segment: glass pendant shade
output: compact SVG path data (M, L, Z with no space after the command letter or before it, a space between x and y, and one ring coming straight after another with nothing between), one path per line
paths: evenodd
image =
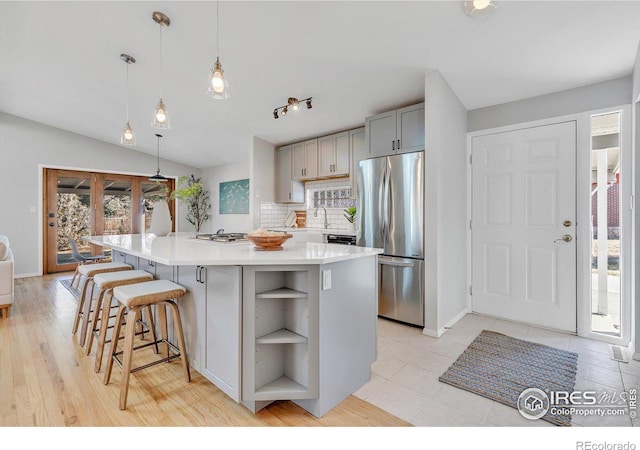
M137 145L137 142L135 134L128 120L124 128L121 136L120 143L123 145L133 146Z
M163 102L162 97L155 109L152 123L152 127L160 129L169 129L170 125L169 116L166 108Z
M208 91L215 99L228 99L230 96L229 91L229 87L228 82L224 76L224 71L220 62L219 57L217 57L214 67L210 72L210 81Z

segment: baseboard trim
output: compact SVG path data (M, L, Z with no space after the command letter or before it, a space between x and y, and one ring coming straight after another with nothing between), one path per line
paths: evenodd
M438 338L442 336L446 331L452 327L467 314L469 313L469 310L466 308L461 311L461 312L448 322L442 327L437 330L435 330L424 328L423 330L423 334L431 337Z
M26 274L20 274L14 275L14 279L22 278L35 277L42 276L42 274L40 273L28 273Z

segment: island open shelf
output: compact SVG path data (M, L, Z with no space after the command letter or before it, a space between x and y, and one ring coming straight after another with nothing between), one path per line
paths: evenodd
M314 282L317 277L311 268L289 267L251 267L244 270L243 307L244 311L243 330L244 364L243 379L243 401L268 401L290 399L309 399L317 397L318 387L317 363L318 357L317 316L317 300L318 296Z

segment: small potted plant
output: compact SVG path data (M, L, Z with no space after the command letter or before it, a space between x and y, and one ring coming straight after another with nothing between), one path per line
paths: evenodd
M356 209L356 207L351 207L344 209L344 217L347 219L348 223L348 230L351 231L355 231Z

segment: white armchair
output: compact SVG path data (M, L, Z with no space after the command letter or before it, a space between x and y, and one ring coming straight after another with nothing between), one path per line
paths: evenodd
M14 264L13 255L9 245L9 241L7 237L3 235L0 235L0 316L6 318L9 316L9 308L13 305L14 289Z

